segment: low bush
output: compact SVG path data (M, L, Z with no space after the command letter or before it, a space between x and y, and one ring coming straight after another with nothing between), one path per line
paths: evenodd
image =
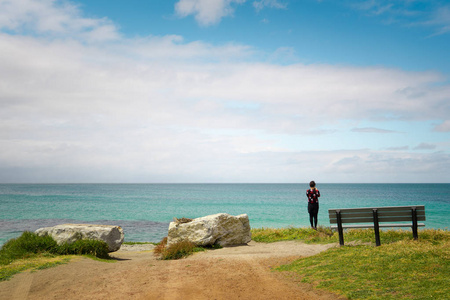
M195 244L191 242L186 240L182 240L176 243L167 246L167 236L155 247L154 251L155 255L159 255L161 260L169 260L180 259L188 256L196 252L203 251L207 250L203 247L199 247L195 245Z
M0 248L0 282L10 278L15 274L28 269L39 269L46 268L67 262L70 258L57 255L91 255L105 259L109 259L108 248L107 244L102 241L90 240L82 240L69 244L57 245L56 241L50 236L39 236L31 232L25 232L19 237L8 241Z
M164 237L156 246L154 249L154 254L157 255L162 256L162 254L166 247L167 243L167 237Z
M110 258L108 252L108 247L106 243L102 241L92 240L80 240L70 244L57 245L56 241L50 236L38 236L37 234L30 232L24 232L20 237L10 240L4 244L0 250L0 265L7 265L18 259L23 259L33 257L37 255L64 255L73 254L80 255L84 254L93 255L100 258Z
M96 257L106 259L110 258L109 253L108 245L104 241L92 240L78 240L73 243L69 244L66 243L59 246L56 251L56 254L65 255L75 254L76 255L92 255Z
M0 250L0 265L4 265L9 264L13 261L17 259L27 258L41 253L54 253L58 247L56 241L52 237L48 236L41 237L31 232L24 232L20 237L10 240L4 244Z
M182 240L182 241L172 244L166 247L162 254L162 259L167 260L176 259L180 259L186 257L190 255L194 252L195 244L186 240Z

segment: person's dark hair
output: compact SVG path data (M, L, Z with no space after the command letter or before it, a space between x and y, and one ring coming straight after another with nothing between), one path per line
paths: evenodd
M309 185L310 185L311 188L315 187L316 183L315 185L315 181L311 181Z

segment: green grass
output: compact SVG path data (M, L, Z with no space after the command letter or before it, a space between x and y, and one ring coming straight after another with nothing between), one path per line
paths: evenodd
M96 240L79 240L69 244L66 243L58 246L52 253L63 255L68 255L72 254L79 255L91 255L103 259L110 259L108 246L105 242Z
M269 243L273 242L291 240L298 240L307 243L320 244L335 243L339 243L339 236L337 232L325 227L318 227L318 230L306 228L287 227L289 228L256 228L251 230L253 241ZM353 229L353 230L344 230L344 238L345 244L364 243L369 243L375 245L375 235L373 229ZM380 230L380 236L381 244L390 243L407 239L408 240L413 240L412 231L410 230L394 230ZM442 240L448 234L448 230L419 230L419 239L435 240Z
M34 267L34 270L41 270L51 268L59 265L64 264L70 261L70 258L66 258L68 257L64 258L60 259L62 260L50 261L44 262L40 264L36 265L36 267Z
M11 239L4 244L0 250L0 265L4 265L9 264L18 259L33 257L39 254L46 253L50 253L54 252L57 248L56 242L50 236L40 237L33 233L29 232L24 232L21 236L15 239Z
M318 288L346 296L350 299L450 299L450 232L446 230L419 230L419 240L413 240L411 231L403 230L390 230L380 232L382 245L378 247L374 247L374 234L372 229L345 231L344 237L346 244L353 244L353 246L336 247L315 256L299 259L291 264L279 267L278 271L288 271L298 277L304 282L312 284ZM314 230L303 228L263 229L252 229L253 239L259 241L272 242L284 240L298 240L310 243L331 243L338 242L338 236L325 228Z
M0 265L0 282L9 279L14 275L23 271L29 270L33 271L45 269L49 268L69 262L73 257L71 256L57 256L35 255L37 256L21 259L17 259L9 264L5 265Z
M272 242L291 240L298 240L302 241L306 243L330 243L338 241L338 237L337 234L332 232L331 229L324 227L318 227L318 230L307 228L301 228L290 227L286 228L256 228L251 230L252 240L259 242L271 243Z
M149 244L156 245L159 243L149 242L123 242L123 244L128 245L142 245Z
M39 236L31 232L24 232L20 237L7 241L0 250L0 281L6 280L15 274L25 270L31 269L33 270L51 267L66 262L71 258L66 255L81 255L92 256L103 259L110 259L108 252L108 247L106 243L102 241L86 240L77 241L71 244L67 244L57 245L56 241L51 236ZM65 257L60 256L65 255Z

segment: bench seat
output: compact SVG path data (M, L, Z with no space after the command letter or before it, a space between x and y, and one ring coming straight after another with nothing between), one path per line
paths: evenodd
M425 221L425 207L422 205L415 205L413 206L374 207L359 208L329 209L329 215L331 227L333 229L338 229L339 235L340 245L344 245L343 233L343 229L354 228L374 228L375 232L376 244L377 246L381 245L379 232L379 228L406 227L412 227L414 240L418 238L418 232L417 228L425 226L425 223L418 223L418 221ZM391 223L393 222L411 222L409 223Z

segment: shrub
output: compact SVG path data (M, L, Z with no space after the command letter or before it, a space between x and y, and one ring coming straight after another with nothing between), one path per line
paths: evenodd
M0 251L0 265L8 264L17 259L25 258L30 257L36 254L47 252L48 253L54 253L58 247L56 241L52 237L48 236L39 236L34 233L26 231L20 237L10 240L4 244Z
M10 240L4 244L0 251L0 265L5 265L9 264L15 260L32 257L38 254L53 254L64 255L73 254L80 255L84 254L93 255L100 258L110 258L107 244L103 241L91 240L80 240L70 244L57 245L56 241L50 236L38 236L37 234L30 232L24 232L20 237Z
M154 249L154 253L155 255L159 255L161 256L166 247L167 243L167 237L165 237L159 242Z
M106 259L110 258L109 253L108 245L104 241L92 240L78 240L73 243L69 244L65 243L57 247L57 254L66 255L72 254L79 255L92 255L97 257Z
M165 260L180 259L188 256L194 253L194 252L205 251L205 248L201 247L197 247L194 243L186 240L182 240L167 247L167 236L161 240L161 242L154 248L154 254L160 256L160 259Z
M195 244L186 240L183 240L166 247L162 254L162 259L167 260L176 259L180 259L188 256L194 252Z

